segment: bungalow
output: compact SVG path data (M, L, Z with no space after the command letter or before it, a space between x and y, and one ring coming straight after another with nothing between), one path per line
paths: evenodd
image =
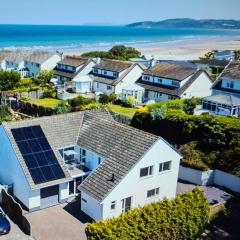
M222 73L219 77L214 83L212 87L212 96L203 99L202 110L208 111L211 114L238 117L240 116L240 61L231 61L226 67Z
M204 70L199 70L195 67L190 67L189 64L185 65L181 64L171 64L169 61L168 64L157 64L151 68L143 72L142 76L136 83L145 89L144 101L149 101L153 100L157 102L170 100L178 98L182 98L203 97L209 95L212 84L212 80L208 74Z
M135 64L130 62L119 61L106 59L102 59L100 62L93 67L93 70L90 76L93 80L93 92L100 92L108 95L114 93L121 96L124 89L129 85L136 86L136 92L139 88L134 84L141 75L143 71L139 64ZM138 98L142 98L139 95Z
M36 51L31 54L24 59L24 65L27 70L28 68L28 76L31 77L38 77L41 70L52 70L56 67L57 63L58 62L62 59L61 58L58 54L54 52L42 51Z
M13 186L13 194L30 212L48 207L67 201L69 197L77 196L81 191L81 204L79 208L95 220L116 216L133 208L163 199L164 197L175 198L180 157L180 154L174 149L162 138L116 122L104 111L85 111L73 113L39 118L15 122L3 123L0 127L0 183Z
M94 60L88 59L83 59L75 57L67 56L64 59L57 63L57 67L55 69L55 73L57 78L60 83L70 83L71 86L75 88L77 93L87 93L92 91L92 80L91 78L87 76L92 70L92 69L95 64Z

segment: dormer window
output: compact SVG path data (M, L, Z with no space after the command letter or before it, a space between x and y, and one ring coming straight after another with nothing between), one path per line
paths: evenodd
M227 83L227 88L229 88L233 89L234 87L234 82L232 81L228 82Z
M144 75L143 78L143 80L149 81L150 80L150 76L148 76Z
M172 81L172 86L174 86L178 87L179 86L179 82L177 81Z
M93 71L94 73L98 73L98 69L94 68Z
M113 72L113 76L116 77L118 77L118 73L117 72Z
M104 75L107 75L107 71L104 71Z
M162 79L160 78L158 78L158 83L162 83Z

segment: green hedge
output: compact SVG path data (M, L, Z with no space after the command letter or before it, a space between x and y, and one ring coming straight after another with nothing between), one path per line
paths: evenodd
M119 217L92 223L87 226L86 233L89 240L129 240L127 239L136 240L160 240L195 239L203 233L205 226L208 222L209 218L209 205L203 193L200 189L196 188L191 192L178 196L173 200L165 200L147 205L142 208L137 208L119 216Z

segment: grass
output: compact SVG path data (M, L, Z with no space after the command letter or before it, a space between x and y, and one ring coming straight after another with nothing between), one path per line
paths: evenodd
M30 100L28 101L29 103L45 107L50 108L55 108L61 101L61 100L50 98L42 98L44 99L40 99Z
M137 108L133 108L123 107L120 105L109 104L108 106L109 110L115 113L126 116L132 118L137 110Z

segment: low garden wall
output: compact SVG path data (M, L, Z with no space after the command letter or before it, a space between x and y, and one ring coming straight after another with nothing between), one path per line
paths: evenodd
M179 179L202 186L209 185L216 185L224 187L234 192L239 193L240 193L240 177L235 176L219 170L214 170L202 171L194 169L181 166L180 165L179 172Z

